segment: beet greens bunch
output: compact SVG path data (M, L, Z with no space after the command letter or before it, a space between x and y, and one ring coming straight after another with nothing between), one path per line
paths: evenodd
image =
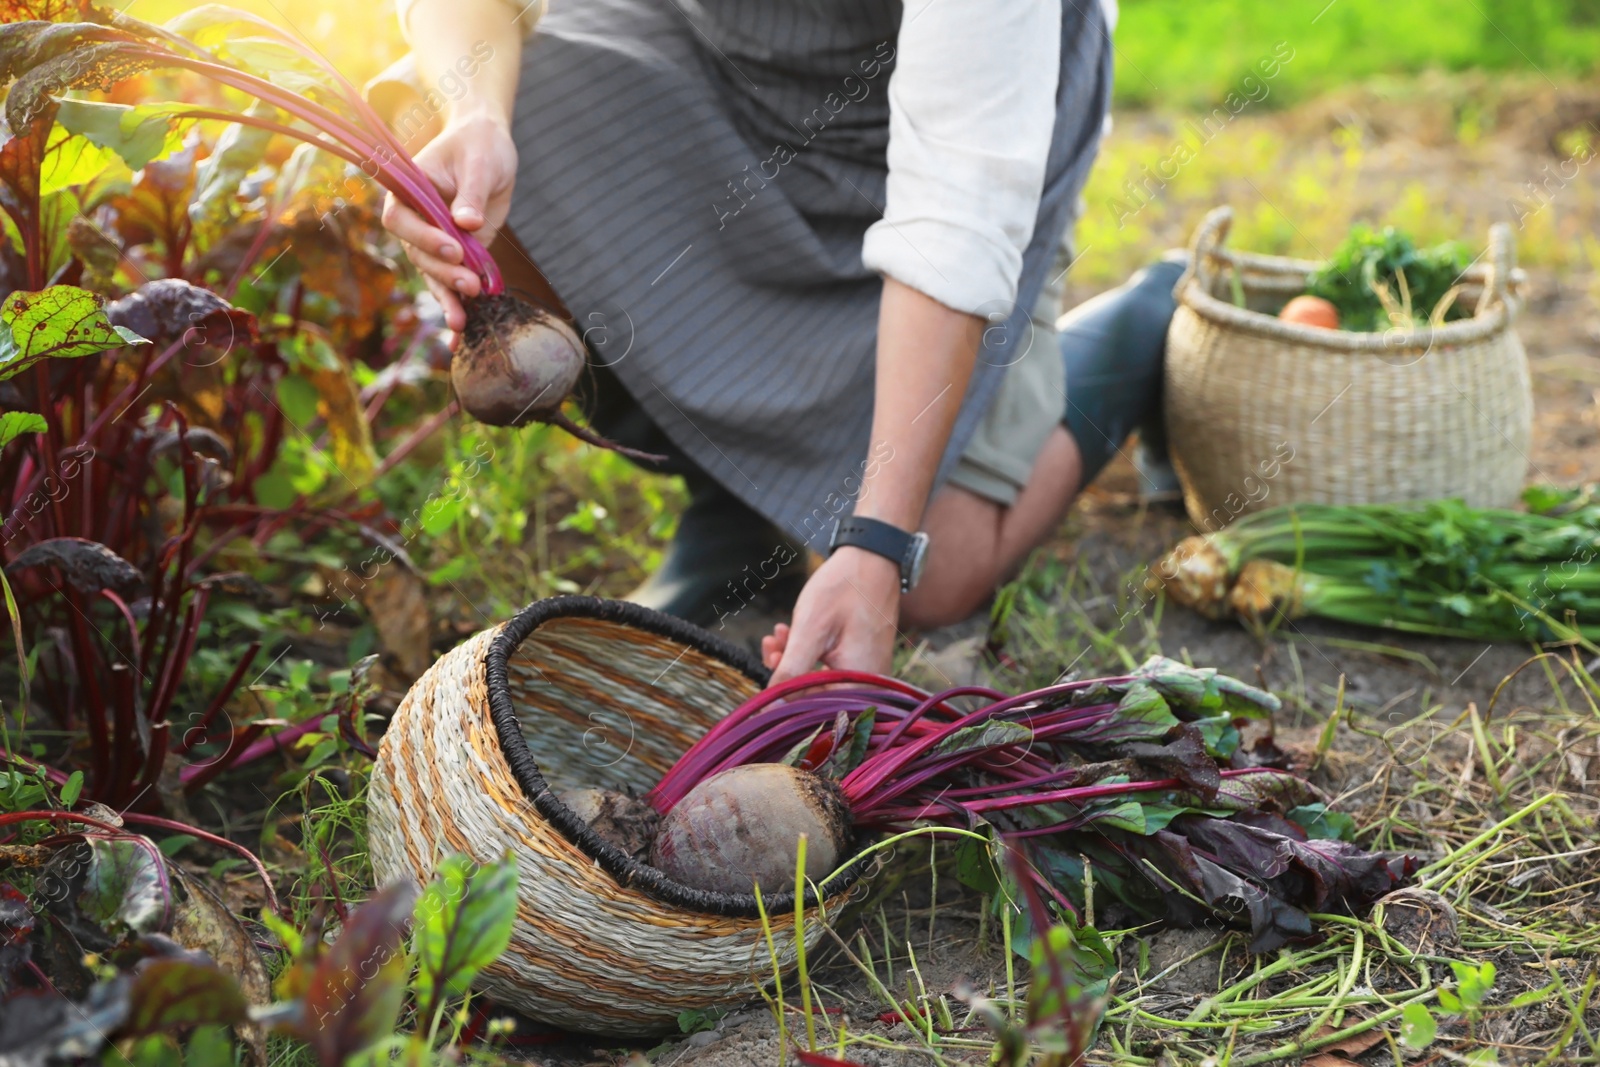
M764 691L735 710L696 743L644 798L665 814L713 775L754 764L785 764L835 782L855 830L891 832L929 824L988 831L1026 856L1035 885L1064 908L1081 910L1087 863L1098 894L1109 893L1141 917L1192 923L1211 916L1250 925L1256 952L1311 933L1309 911L1363 908L1402 883L1413 868L1410 857L1366 851L1348 840L1354 824L1326 808L1308 782L1283 770L1245 764L1240 730L1270 717L1280 704L1272 694L1217 673L1156 656L1128 675L1063 682L1014 697L977 685L930 694L891 678L846 671L819 671Z

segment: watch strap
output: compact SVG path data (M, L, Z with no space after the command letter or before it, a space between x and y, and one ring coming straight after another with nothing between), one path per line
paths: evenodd
M911 578L912 552L915 542L915 535L883 521L863 517L849 516L838 520L829 547L830 556L838 547L849 546L857 547L895 562L900 570L903 588L907 586Z

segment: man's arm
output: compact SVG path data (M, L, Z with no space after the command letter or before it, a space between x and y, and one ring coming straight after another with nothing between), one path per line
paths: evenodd
M543 2L534 2L521 12L503 0L415 0L400 7L401 21L413 49L419 74L433 85L446 111L444 131L415 155L418 164L451 202L453 221L487 245L507 215L518 155L509 130L521 64L520 45L525 32L543 11ZM481 280L463 265L463 252L455 238L403 206L391 195L386 201L382 221L401 241L444 309L448 326L459 331L466 321L460 298L478 295Z
M971 377L985 320L951 308L887 276L880 307L871 454L891 457L868 468L854 513L913 531L919 527L938 468ZM795 608L792 627L783 627L762 642L765 659L777 662L772 680L774 684L808 671L820 660L835 668L883 671L889 662L897 630L901 575L895 561L846 545L829 558L808 581Z
M520 61L519 46L523 36L543 12L543 2L534 2L521 11L504 0L414 0L400 9L402 28L414 54L418 73L437 91L444 82L451 91L439 91L447 110L447 120L474 114L485 114L508 124L517 87ZM462 69L473 69L471 77L463 76ZM486 46L491 54L482 60Z

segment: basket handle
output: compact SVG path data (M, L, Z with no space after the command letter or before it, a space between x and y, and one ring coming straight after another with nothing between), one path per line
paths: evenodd
M1497 303L1511 308L1516 288L1521 279L1521 272L1516 268L1513 232L1508 223L1500 222L1492 225L1489 232L1488 267L1485 284L1476 308L1475 315L1482 315Z
M1174 296L1179 296L1192 280L1198 280L1203 291L1210 293L1216 272L1213 259L1226 239L1233 219L1233 212L1230 206L1225 205L1210 210L1195 231L1191 239L1189 265L1174 287Z

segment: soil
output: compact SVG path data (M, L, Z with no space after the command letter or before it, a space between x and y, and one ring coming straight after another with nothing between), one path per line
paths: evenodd
M651 805L642 799L604 789L584 788L558 794L559 799L570 808L602 838L636 860L642 861L647 858L660 821L660 816Z
M1170 606L1159 615L1158 646L1167 655L1220 669L1290 696L1278 728L1278 742L1292 752L1309 752L1341 686L1349 715L1370 728L1406 721L1432 709L1431 723L1446 724L1471 706L1500 715L1553 704L1557 687L1576 700L1575 690L1541 667L1517 672L1531 658L1527 646L1420 639L1306 620L1262 636ZM1286 116L1241 117L1310 142L1326 138L1354 114L1381 116L1364 124L1369 144L1363 180L1378 198L1419 179L1428 181L1440 211L1475 218L1545 164L1559 160L1551 134L1574 114L1600 115L1600 105L1581 95L1551 103L1562 115L1533 108L1470 153L1454 149L1425 108L1417 113L1365 97L1319 101ZM1567 484L1600 478L1600 289L1594 274L1529 269L1526 306L1517 326L1531 363L1537 414L1529 480ZM948 994L959 1021L961 992L1006 988L1002 948L981 936L977 900L948 877L938 879L938 907L930 912L926 860L845 935L865 937L887 986L903 995L913 977L906 949L909 941L928 995ZM1141 503L1132 466L1119 459L1081 499L1061 537L1046 549L1107 589L1126 589L1129 577L1193 531L1177 506ZM1192 1002L1219 989L1218 980L1249 965L1230 950L1212 951L1224 938L1217 930L1154 930L1124 942L1124 957L1141 941L1149 959L1137 966L1152 993ZM652 1062L670 1067L743 1067L778 1063L777 1029L771 1012L758 1002L707 1031L673 1039L648 1053ZM875 1067L929 1062L906 1023L879 1021L881 1006L858 967L838 955L813 973L827 1006L840 1008L852 1034L872 1034L907 1048L876 1050L853 1046L850 1060ZM1395 768L1395 756L1367 734L1343 729L1314 778L1349 810L1389 801L1378 767ZM994 671L984 657L987 620L979 619L921 637L910 670L955 684ZM565 1064L617 1061L629 1051L591 1038L539 1047L535 1059ZM1110 633L1122 627L1132 648L1149 634L1153 608L1119 617L1114 596L1087 614ZM751 644L777 620L751 612L739 622ZM1401 737L1425 755L1431 737ZM1069 290L1069 303L1093 294ZM1136 115L1122 122L1161 121Z

